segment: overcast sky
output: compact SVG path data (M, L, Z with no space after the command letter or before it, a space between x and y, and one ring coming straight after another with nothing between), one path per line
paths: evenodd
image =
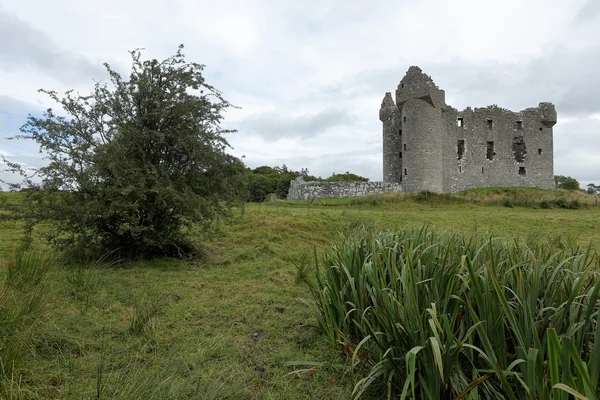
M500 1L475 0L374 0L218 0L0 0L0 154L28 165L38 166L43 164L35 144L7 140L25 121L26 116L55 105L37 89L90 91L95 80L106 79L103 61L126 74L130 61L128 50L145 47L144 57L163 59L173 54L181 42L188 60L206 64L206 80L224 93L225 98L242 109L227 112L225 127L239 130L228 138L235 154L250 167L285 164L291 169L308 168L311 174L324 177L348 171L376 180L382 180L382 127L377 114L385 91L393 92L410 65L419 65L446 93L446 102L458 109L494 104L517 111L549 100L557 105L558 122L554 129L555 174L574 176L584 185L590 182L600 183L600 0L507 0Z

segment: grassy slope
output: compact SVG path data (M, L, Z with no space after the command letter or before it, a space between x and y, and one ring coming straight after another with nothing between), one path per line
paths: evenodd
M161 387L163 392L156 396L177 398L199 392L206 398L292 399L297 398L349 398L353 383L351 377L342 377L334 368L301 377L287 375L292 369L283 363L293 360L315 360L343 363L343 359L327 346L323 337L313 328L314 318L305 303L309 296L304 287L295 283L296 269L293 265L303 256L335 240L336 232L364 224L385 229L405 225L418 226L426 222L437 227L467 231L478 229L501 235L514 235L523 239L534 236L562 235L582 244L600 243L600 221L597 207L577 210L511 208L470 204L425 204L407 200L349 205L350 200L335 200L314 206L301 202L281 202L251 205L224 227L222 234L208 242L209 257L200 265L170 260L124 264L117 268L82 268L67 266L52 272L50 279L52 294L44 330L39 333L33 356L20 387L26 398L28 389L41 396L53 398L95 396L99 386L107 397L135 398L137 387ZM0 222L0 255L8 255L18 244L18 222ZM137 333L130 329L134 314L152 310L151 304L156 304L154 317Z

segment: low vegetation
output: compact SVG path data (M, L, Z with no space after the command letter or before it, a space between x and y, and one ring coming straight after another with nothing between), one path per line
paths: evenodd
M43 316L48 306L47 302L48 294L51 289L49 283L45 278L48 270L51 266L51 260L45 255L40 253L19 251L6 261L3 272L4 278L0 283L0 396L8 391L7 383L13 385L15 377L19 377L25 361L28 357L41 330Z
M488 188L474 189L456 193L445 193L441 194L429 192L405 193L374 195L364 197L326 201L335 203L340 202L355 205L374 205L391 204L409 201L434 204L472 204L511 207L541 208L546 209L551 208L578 209L582 207L590 207L595 205L595 197L582 191L560 190L542 190L530 188L521 188L507 187L505 188Z
M553 254L562 252L584 262L576 247L600 243L599 208L586 206L592 198L580 197L581 209L503 206L503 196L574 200L566 192L489 189L489 193L456 194L458 200L430 194L379 196L357 199L337 199L314 203L281 201L249 204L223 223L212 237L194 229L188 233L206 243L203 259L185 260L169 258L140 261L68 263L42 242L45 226L41 225L32 230L30 251L20 250L24 225L18 216L21 193L1 193L6 202L0 214L0 299L0 361L3 368L0 378L0 398L41 399L77 399L86 398L159 399L201 398L228 399L350 399L355 385L368 375L378 360L373 341L366 339L353 360L350 335L345 346L333 345L321 328L314 298L303 282L315 276L314 252L324 269L333 244L341 245L340 231L349 239L358 228L368 240L383 231L400 232L410 241L409 229L430 226L421 237L439 244L429 251L439 252L446 234L456 241L468 239L476 232L486 237L506 237L503 243L510 249L514 240L524 246L521 256L533 252L534 244L559 237L548 245ZM363 380L355 394L364 388L361 398L381 399L388 390L387 381L376 378L368 385ZM572 334L573 340L583 340L581 334L592 329L573 325L565 335L557 323L556 329L560 351L565 354L565 337ZM491 376L469 394L494 390L503 394L496 372L490 370ZM563 277L565 294L579 272L570 261ZM574 382L563 382L581 393L579 370L571 370ZM583 298L573 303L568 312L588 312ZM518 388L520 377L529 386L528 376L506 375L510 385ZM518 282L518 276L498 277L500 286ZM488 270L474 257L475 273L487 274ZM547 332L539 341L547 344L548 331L536 324L537 333ZM590 372L589 356L592 349L580 356ZM422 350L415 356L415 369L428 350ZM481 324L469 337L475 347ZM442 327L438 333L448 340L452 331ZM445 309L436 304L437 317L442 322ZM586 272L586 291L596 271ZM538 395L548 389L549 382L534 389ZM403 388L393 381L392 390L401 396ZM14 270L32 271L15 280ZM507 297L510 306L519 308L515 297ZM526 362L512 367L511 371L520 373ZM506 360L516 360L520 353L509 353ZM550 261L539 255L539 265L548 265ZM554 318L554 314L546 310L539 315ZM425 344L433 332L429 323ZM538 357L549 355L541 346ZM506 338L514 328L506 324ZM453 391L465 383L452 383ZM528 266L519 264L519 272ZM474 359L482 369L482 360ZM548 369L536 369L536 375Z
M433 399L479 398L539 399L566 398L569 393L595 400L600 376L600 331L597 327L600 289L600 265L598 255L586 248L571 248L558 241L532 240L520 245L516 241L476 234L464 235L421 228L379 233L360 231L343 238L325 253L312 288L320 313L319 324L333 346L341 346L352 360L352 368L363 371L366 376L357 383L355 390L358 398L371 386L376 386L389 397Z

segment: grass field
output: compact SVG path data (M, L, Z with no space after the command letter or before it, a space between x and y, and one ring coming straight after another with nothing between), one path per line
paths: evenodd
M582 194L551 191L480 190L449 198L419 200L409 196L384 196L361 199L346 199L317 202L278 202L250 204L223 225L219 234L206 240L206 258L198 263L167 259L106 265L98 262L87 265L63 265L57 262L46 274L44 281L44 300L35 323L29 328L30 340L25 347L24 356L4 394L16 398L162 398L253 399L349 399L356 379L342 370L346 360L336 349L331 348L317 326L309 291L298 279L299 271L311 268L314 249L319 253L341 233L363 225L381 230L428 224L435 228L469 232L477 231L523 240L556 240L557 245L600 245L600 209L588 206L593 199ZM18 220L0 221L0 271L5 271L11 255L19 244L22 222ZM576 209L538 207L540 199L572 199L573 195L583 207ZM289 361L321 361L329 363L331 367L295 373ZM19 197L13 194L0 194L11 203L18 203Z

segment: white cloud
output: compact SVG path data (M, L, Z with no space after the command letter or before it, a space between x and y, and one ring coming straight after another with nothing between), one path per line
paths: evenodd
M128 50L144 46L145 56L162 59L174 53L178 44L184 43L188 59L206 64L206 81L223 91L226 99L243 108L227 111L226 127L240 130L229 138L235 155L246 155L245 162L251 166L284 163L295 170L306 167L317 176L349 171L381 180L381 124L378 119L379 105L385 91L393 91L410 65L420 65L447 94L447 102L457 108L495 104L518 110L546 101L556 102L560 119L555 128L555 173L600 181L600 170L594 155L600 153L599 129L600 97L600 49L595 39L600 36L600 7L596 0L558 0L549 5L545 0L509 0L494 3L471 0L414 2L390 0L376 2L329 0L284 1L274 0L110 0L100 1L56 0L18 0L0 7L0 31L6 40L0 45L0 115L11 115L11 132L27 114L52 105L44 95L37 93L37 88L90 91L94 79L105 78L102 61L126 74L129 64ZM11 154L35 157L31 151L10 147Z
M10 158L15 156L16 155L0 147L0 163L3 163L3 161L2 157L6 158Z

